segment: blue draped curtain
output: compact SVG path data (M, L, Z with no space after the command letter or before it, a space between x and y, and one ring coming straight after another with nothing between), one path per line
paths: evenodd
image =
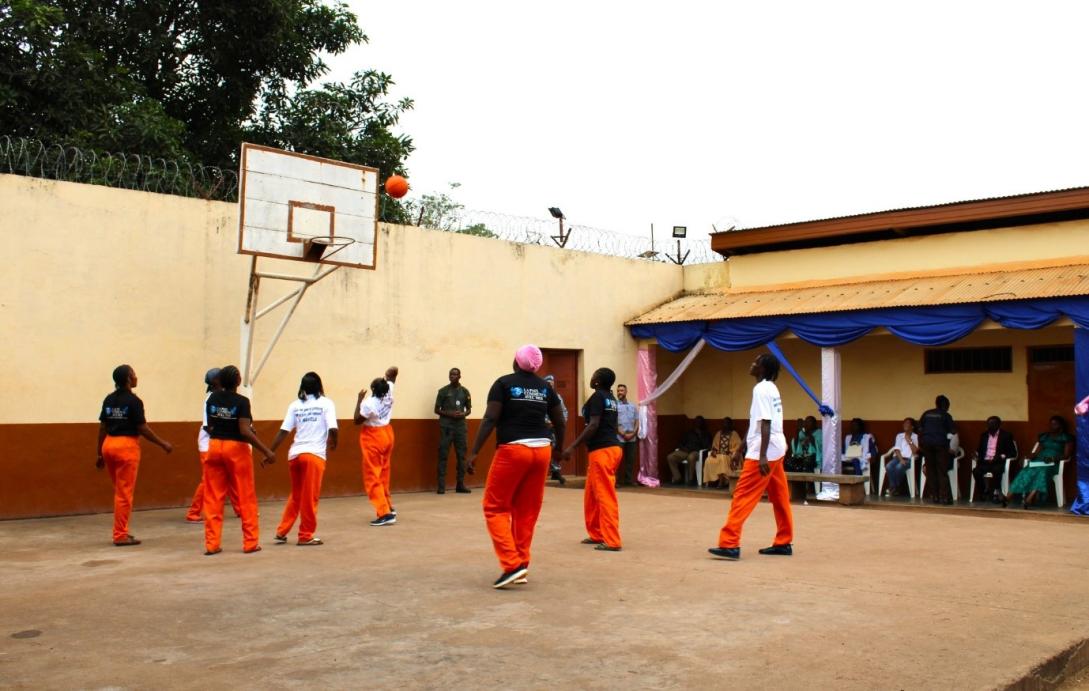
M922 346L941 346L960 340L977 328L986 318L1012 329L1039 329L1065 316L1082 328L1089 328L1089 296L907 308L878 309L781 316L758 317L631 326L631 334L638 338L655 338L661 347L674 352L686 350L703 338L713 347L726 351L748 350L764 345L786 331L791 331L804 341L820 347L840 346L860 338L876 328L884 328L905 341Z
M1076 401L1071 401L1071 406L1089 394L1089 296L1070 297L923 307L879 309L782 316L758 317L632 326L631 333L636 338L654 338L661 347L674 352L686 350L702 339L721 351L737 351L753 349L769 343L787 330L815 346L829 347L847 344L878 328L885 328L901 339L920 346L939 346L956 342L971 333L987 318L1007 328L1027 330L1042 328L1065 316L1071 319L1079 328L1075 330ZM1089 416L1079 416L1077 420L1077 451L1078 495L1072 507L1074 513L1089 515Z

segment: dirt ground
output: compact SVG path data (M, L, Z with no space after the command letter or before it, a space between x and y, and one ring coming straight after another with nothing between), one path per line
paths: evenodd
M794 506L797 528L795 557L761 557L756 552L774 534L771 508L762 503L747 526L741 562L714 561L708 556L729 505L725 497L639 490L621 492L623 553L602 553L582 545L581 491L549 488L537 533L529 584L501 592L489 588L499 572L483 523L479 489L471 495L395 495L400 522L385 529L365 525L373 515L365 498L323 500L318 533L327 545L309 548L275 545L271 539L281 504L262 504L263 552L243 555L238 520L227 520L224 554L202 557L201 529L184 523L182 509L138 512L131 529L145 544L127 549L110 545L110 515L1 522L0 532L0 686L11 688L463 688L699 688L980 689L1000 687L1021 677L1035 664L1089 635L1089 599L1085 595L1089 526L1067 523L821 506Z

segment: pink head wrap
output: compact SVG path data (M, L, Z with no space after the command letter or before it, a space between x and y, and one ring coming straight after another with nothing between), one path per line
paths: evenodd
M543 360L543 356L539 348L534 345L527 344L521 347L516 351L515 358L515 362L518 367L524 371L531 372L535 372L541 367Z

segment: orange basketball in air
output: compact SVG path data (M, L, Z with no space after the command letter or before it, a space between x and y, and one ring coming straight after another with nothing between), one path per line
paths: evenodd
M408 181L403 177L399 175L393 175L388 178L385 183L385 190L388 195L394 198L401 198L408 192L409 188Z

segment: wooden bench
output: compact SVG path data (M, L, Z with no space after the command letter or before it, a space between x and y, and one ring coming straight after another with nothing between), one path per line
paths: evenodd
M826 474L820 473L786 472L788 481L835 483L839 485L839 503L845 505L859 505L865 502L865 477L860 475ZM731 496L740 473L727 473L726 476L730 483Z

